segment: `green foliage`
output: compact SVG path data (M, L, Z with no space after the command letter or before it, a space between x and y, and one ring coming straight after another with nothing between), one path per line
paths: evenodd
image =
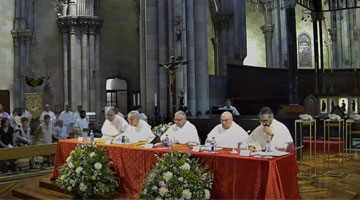
M109 157L106 154L105 148L98 148L95 143L91 144L83 145L78 145L75 150L72 151L67 159L65 164L60 167L59 170L60 174L56 181L59 186L63 189L74 194L81 195L84 199L92 196L100 196L106 193L114 191L118 186L117 178L113 175L116 174L109 168L111 164Z
M213 180L213 174L204 167L201 166L198 159L190 159L190 154L181 154L180 152L172 151L171 153L165 154L160 158L158 156L158 162L143 183L143 189L141 194L141 198L153 200L168 199L210 199L210 189L212 188Z

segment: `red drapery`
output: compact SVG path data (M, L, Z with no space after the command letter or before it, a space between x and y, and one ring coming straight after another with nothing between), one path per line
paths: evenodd
M297 174L298 168L296 159L294 154L270 159L249 157L241 157L238 155L229 154L230 149L224 149L215 154L199 152L191 152L191 156L197 158L214 173L214 181L213 188L211 192L211 198L218 199L299 199L299 192L297 180ZM120 145L104 145L114 164L119 178L119 192L133 198L138 197L142 189L142 183L146 176L157 162L155 154L160 155L170 151L165 149L147 149L136 147L128 147ZM58 167L65 163L68 156L78 143L76 139L60 140L57 149L54 169L51 180L55 180L58 176Z

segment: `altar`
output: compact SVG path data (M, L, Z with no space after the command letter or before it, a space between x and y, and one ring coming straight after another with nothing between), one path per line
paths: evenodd
M230 154L231 149L226 148L213 153L204 151L198 152L189 151L191 149L185 150L191 153L191 157L199 158L201 163L208 166L208 169L212 171L214 175L214 182L211 194L212 199L300 199L297 179L298 165L294 154L286 155L281 157L265 158L258 158L253 156L247 157L240 156L239 154ZM171 151L171 149L158 148L146 149L141 146L118 145L114 144L107 145L103 144L98 144L98 146L105 147L114 164L115 169L119 178L119 192L126 195L127 197L134 198L138 197L142 189L142 183L157 161L155 155L161 155ZM71 151L75 149L76 145L80 143L77 139L71 139L67 140L60 140L57 147L54 169L51 180L55 180L59 176L58 167L65 163Z

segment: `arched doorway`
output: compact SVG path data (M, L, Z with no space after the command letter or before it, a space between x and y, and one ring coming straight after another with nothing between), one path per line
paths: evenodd
M107 79L106 84L106 106L118 106L120 112L126 114L128 111L127 99L128 95L127 86L127 81L123 79L115 78L110 78L112 79Z

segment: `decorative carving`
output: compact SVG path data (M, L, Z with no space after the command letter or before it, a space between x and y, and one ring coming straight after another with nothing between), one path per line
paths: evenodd
M21 41L26 41L24 42L31 41L32 39L32 34L33 34L31 30L29 29L24 29L20 30L22 29L15 30L15 29L11 31L12 36L15 44L16 43L17 43Z
M336 42L337 38L337 29L335 28L329 28L328 31L331 38L332 42Z
M101 29L103 23L103 19L99 17L95 16L67 16L65 17L60 17L57 19L57 23L59 30L63 32L68 30L71 34L75 34L76 31L79 30L83 32L87 32L91 34L93 34L97 31Z
M262 24L261 29L264 35L265 39L265 40L272 39L273 36L274 26L275 25L271 24L269 25L263 25Z
M25 93L25 109L31 113L33 118L36 119L40 117L42 110L42 94L40 93Z
M305 67L307 68L312 67L312 58L311 39L308 33L301 33L298 38L298 45L299 63L299 67Z
M358 40L360 37L360 28L354 27L354 40Z

